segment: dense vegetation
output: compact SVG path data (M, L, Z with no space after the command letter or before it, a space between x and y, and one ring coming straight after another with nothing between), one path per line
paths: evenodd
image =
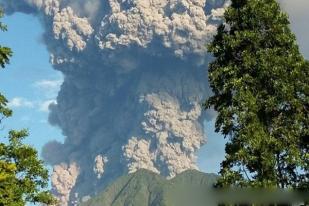
M27 202L38 203L43 203L50 204L55 202L55 201L51 194L47 191L42 191L47 188L48 178L48 171L44 168L43 163L38 157L37 151L29 145L22 144L22 140L29 134L25 130L17 131L13 130L9 132L7 139L0 139L0 206L24 206ZM8 100L0 93L0 122L6 118L10 117L12 115L12 111L7 106ZM0 46L0 66L4 68L12 54L12 52L10 48ZM7 29L4 24L0 23L0 27L3 32ZM2 12L0 12L0 17L2 17Z
M295 35L290 31L288 16L282 11L276 0L232 0L232 4L225 13L225 22L218 28L218 32L213 41L209 46L209 51L213 53L214 59L209 68L209 79L210 85L213 90L213 95L205 104L206 108L213 107L218 113L216 120L216 132L220 132L230 140L226 145L226 156L221 166L221 177L216 186L223 187L235 186L241 187L278 188L297 188L308 189L309 175L309 82L309 63L302 56L297 45Z

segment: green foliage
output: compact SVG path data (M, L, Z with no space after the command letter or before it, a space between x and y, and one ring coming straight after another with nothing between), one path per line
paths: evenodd
M4 47L0 46L0 64L1 68L4 68L5 64L9 63L9 58L11 57L12 53L11 49L7 47ZM5 26L1 21L0 23L0 30L5 31L7 30L6 24ZM3 17L3 13L1 9L0 10L0 18Z
M292 188L308 188L309 174L309 158L308 154L309 142L309 64L300 53L294 34L290 31L288 16L282 12L278 3L274 0L232 0L232 4L225 13L225 23L218 28L218 32L213 41L209 46L209 51L213 53L214 59L209 68L209 81L214 94L205 103L206 108L213 107L218 113L216 121L216 132L221 132L224 136L229 138L226 148L226 156L221 165L221 177L216 186L225 187L229 186L246 187Z
M37 202L49 204L54 202L52 196L46 191L42 191L40 190L47 187L48 171L44 167L42 161L38 159L38 155L36 150L30 146L22 143L22 141L28 134L26 130L16 131L10 131L8 136L9 142L8 144L0 143L0 205L7 206L19 206L25 205L26 202L31 202L35 203Z
M23 144L22 141L29 133L25 130L17 131L13 130L9 132L8 139L8 143L4 143L4 141L0 141L0 206L23 206L27 203L25 202L52 204L56 201L48 191L42 191L47 187L48 179L48 172L44 167L43 162L39 160L37 152L35 149L28 145ZM12 111L7 106L7 101L5 97L0 94L0 121L12 115ZM11 55L11 50L8 48L0 46L0 64L2 68L9 62L9 58ZM0 22L0 29L4 30L7 28L2 24ZM0 17L2 16L2 12L0 12Z

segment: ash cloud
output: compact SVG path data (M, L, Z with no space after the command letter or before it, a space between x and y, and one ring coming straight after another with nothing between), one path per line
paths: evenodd
M61 128L66 139L64 143L52 142L46 144L43 150L43 158L55 168L52 180L53 189L61 201L61 205L70 205L95 194L116 178L122 175L142 168L151 170L167 177L172 177L186 169L196 169L196 153L205 142L203 131L203 121L212 117L202 114L200 103L210 94L207 78L207 62L209 57L205 46L211 39L226 5L224 0L155 0L151 1L135 0L7 0L0 0L8 13L23 12L37 15L45 29L44 41L49 51L53 67L64 74L64 80L57 98L57 103L50 106L50 123Z
M108 161L108 159L107 158L100 155L99 155L97 156L96 156L95 160L95 164L93 169L96 174L97 174L97 178L100 179L104 173L104 166Z
M189 169L197 169L195 151L197 151L204 142L203 139L203 135L201 126L198 121L201 115L201 107L196 103L192 105L189 111L182 111L177 100L167 94L148 94L142 101L144 101L153 108L145 113L144 112L145 120L141 123L144 134L149 138L142 137L136 138L134 136L124 148L124 153L129 163L129 173L135 172L137 170L143 168L169 177L173 177L177 174Z
M56 165L54 168L53 173L51 179L53 184L53 188L55 193L59 199L60 204L61 206L65 206L69 205L70 199L70 193L76 182L76 180L79 174L79 169L76 164L77 163L72 163L69 165L62 163L64 164Z

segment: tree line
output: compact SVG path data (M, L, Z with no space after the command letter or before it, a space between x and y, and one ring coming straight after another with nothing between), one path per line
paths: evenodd
M224 21L218 28L217 33L207 50L213 54L213 60L209 66L209 81L213 94L204 104L205 109L213 107L217 112L215 130L223 135L228 141L225 147L225 158L221 165L220 177L215 187L220 188L282 189L290 191L308 191L309 185L309 63L302 55L297 44L295 35L291 32L289 19L287 14L281 10L279 3L275 0L232 0L224 15Z

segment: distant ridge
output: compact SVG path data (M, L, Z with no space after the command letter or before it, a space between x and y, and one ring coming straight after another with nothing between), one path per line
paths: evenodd
M81 205L82 206L206 206L214 205L211 201L210 193L206 193L216 180L218 176L214 174L207 174L194 170L188 170L178 175L172 179L168 180L155 173L145 170L140 170L135 173L123 176L118 179L110 185L100 194Z

